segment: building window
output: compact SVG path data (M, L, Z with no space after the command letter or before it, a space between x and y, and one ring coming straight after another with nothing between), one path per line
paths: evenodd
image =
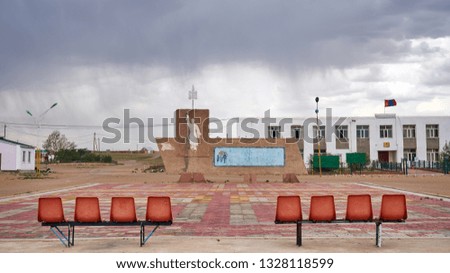
M439 153L437 149L428 149L427 152L427 161L431 162L435 162L439 161Z
M403 128L403 138L415 138L416 136L416 130L415 125L404 125Z
M303 127L298 125L292 125L291 128L291 137L297 139L303 139Z
M280 138L281 126L269 126L268 128L269 138Z
M438 138L439 136L439 125L426 125L426 134L427 138Z
M356 128L357 138L369 138L369 126L367 125L357 125Z
M317 136L318 131L317 133L317 126L314 126L313 129L313 137L315 140L318 136L320 140L321 139L325 137L325 126L320 126L319 136L318 134Z
M320 150L321 155L325 155L326 153L326 149L320 149ZM318 149L314 149L314 155L318 155L318 151L319 151Z
M22 156L22 162L25 163L26 161L26 153L27 152L23 151Z
M338 139L343 140L347 140L348 138L348 127L347 125L344 125L340 126L336 126L336 132L335 132Z
M416 155L416 149L405 149L404 152L404 158L409 161L415 161Z
M380 138L392 138L392 125L380 125Z
M31 163L31 153L29 150L28 155L28 163Z

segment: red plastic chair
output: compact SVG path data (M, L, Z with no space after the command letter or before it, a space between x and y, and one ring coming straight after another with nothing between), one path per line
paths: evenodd
M173 219L172 216L171 202L170 197L154 197L150 196L147 200L146 221L155 222L172 222Z
M331 194L327 196L313 196L311 197L310 208L309 220L315 222L323 221L324 222L328 222L336 220L336 214L335 209L334 198Z
M299 221L302 221L302 217L301 200L299 196L278 196L277 201L276 213L275 222L278 223L295 223Z
M296 223L296 244L301 247L302 243L302 217L301 200L299 196L278 196L277 203L275 221L276 224Z
M85 222L89 222L93 223L102 221L100 212L99 199L96 197L76 197L74 221L83 223Z
M376 245L381 248L381 227L383 222L401 222L406 220L407 218L406 196L402 194L387 194L382 196L380 215L379 219L376 223Z
M394 194L390 195L383 195L382 197L380 215L380 221L403 221L407 219L407 215L406 196L402 194Z
M62 202L61 198L57 197L47 197L45 198L39 198L38 203L38 221L42 223L43 226L49 226L51 231L55 234L62 244L67 247L70 247L71 243L71 229L69 223L65 220ZM67 226L67 234L64 233L58 226Z
M135 205L134 198L132 197L112 197L111 205L110 218L111 221L120 223L121 222L135 222L137 221Z
M39 222L50 223L59 223L66 222L64 215L63 207L61 198L59 197L48 197L44 198L39 198L38 203L38 220Z
M347 200L346 221L373 221L373 212L372 208L371 197L368 193L364 195L348 195Z

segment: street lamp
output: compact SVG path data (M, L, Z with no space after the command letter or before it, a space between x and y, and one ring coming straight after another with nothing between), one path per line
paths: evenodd
M316 109L315 111L316 115L317 133L317 137L318 153L319 169L320 177L322 176L321 159L320 141L320 137L319 139L320 134L319 117L318 118L319 110L318 106L319 98L320 97L316 97L315 99L316 105Z
M35 165L36 163L36 171L37 175L40 175L41 152L40 150L39 143L39 136L40 132L41 122L43 119L44 115L57 105L57 103L53 103L48 109L41 113L38 117L34 117L32 113L28 110L26 110L26 113L33 118L34 122L37 127L37 132L36 137L37 139L36 154L35 161L36 159Z

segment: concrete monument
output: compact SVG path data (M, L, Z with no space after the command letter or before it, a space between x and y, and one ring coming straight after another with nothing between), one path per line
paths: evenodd
M175 113L175 138L157 138L158 147L168 174L199 173L217 175L237 174L242 175L261 175L273 174L277 175L294 174L308 174L296 142L285 139L264 139L217 138L211 139L209 135L209 109L177 109Z

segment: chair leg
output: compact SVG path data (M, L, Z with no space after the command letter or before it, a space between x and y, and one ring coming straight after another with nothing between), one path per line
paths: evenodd
M70 247L71 245L71 235L72 237L71 231L71 227L69 224L67 227L68 231L67 232L67 246Z
M302 246L302 224L301 222L297 222L297 226L296 241L297 246Z
M74 240L75 230L75 226L71 226L72 230L71 231L72 235L71 238L71 242L69 239L69 244L72 246L74 246ZM69 228L70 230L70 225ZM69 238L70 240L70 235Z
M140 247L141 247L145 244L144 240L145 240L144 236L145 232L145 225L141 224L140 229Z
M64 246L69 247L70 247L70 227L68 231L68 236L65 235L58 227L59 226L51 226L50 229L60 241Z
M376 222L376 245L377 247L381 247L381 238L382 226L382 222Z
M143 227L142 230L142 245L143 245L147 242L157 229L158 229L159 225L156 225L150 233L146 236L145 235ZM144 225L143 226L144 228Z

